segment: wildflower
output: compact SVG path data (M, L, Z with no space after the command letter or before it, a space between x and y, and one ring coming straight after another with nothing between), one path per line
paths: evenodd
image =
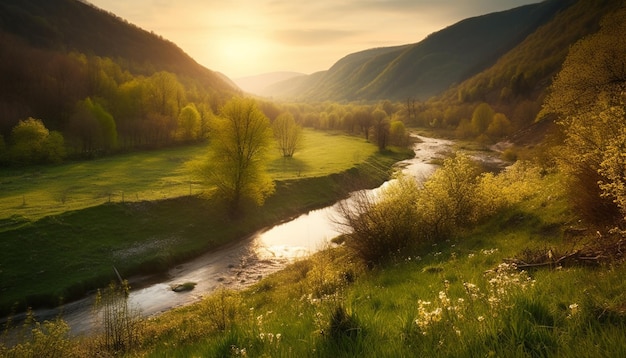
M572 303L574 304L570 304L569 306L570 312L571 310L569 317L576 315L579 311L579 305L576 303Z
M479 322L483 322L485 318L483 317L485 316L480 315L482 316L478 316L477 319Z

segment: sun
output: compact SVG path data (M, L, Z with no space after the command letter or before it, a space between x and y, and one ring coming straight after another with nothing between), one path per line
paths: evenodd
M216 56L224 69L232 73L255 73L267 60L267 47L264 40L260 37L239 35L227 35L219 39L216 50L217 50Z

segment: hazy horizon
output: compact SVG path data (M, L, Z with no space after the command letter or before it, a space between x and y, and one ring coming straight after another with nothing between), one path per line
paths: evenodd
M233 79L258 75L266 73L288 71L308 74L327 69L339 59L351 53L373 48L401 45L419 42L428 35L467 18L538 2L537 0L445 0L441 1L425 0L353 0L339 3L329 0L310 2L279 0L238 0L227 2L212 0L187 0L183 6L172 0L88 0L93 4L122 18L146 30L151 31L175 43L198 62L209 69L221 72Z

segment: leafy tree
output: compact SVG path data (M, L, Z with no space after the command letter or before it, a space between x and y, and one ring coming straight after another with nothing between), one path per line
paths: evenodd
M117 132L116 123L111 114L109 113L98 103L87 97L86 99L77 103L75 109L74 114L70 117L69 126L69 132L80 149L84 153L91 153L96 150L101 151L107 151L113 148L117 145Z
M475 132L479 135L485 133L494 116L494 112L490 105L486 103L482 103L477 106L472 115L471 123L473 127Z
M380 109L376 109L371 115L376 142L380 151L384 150L387 145L389 137L389 132L390 122L388 116L386 112Z
M565 134L564 148L558 151L560 166L570 177L568 185L572 202L581 214L591 221L597 223L616 220L625 215L626 209L623 205L624 191L620 188L626 176L623 165L623 144L626 139L624 132L626 121L624 113L626 86L626 43L623 35L626 31L626 8L604 17L598 32L581 40L571 48L560 73L556 77L544 105L542 116L554 113Z
M456 229L467 225L476 219L475 209L479 206L477 193L479 169L474 161L465 154L456 154L455 156L444 160L443 166L434 173L424 185L417 202L417 211L419 215L419 220L424 231L423 235L430 240L438 240L446 238Z
M364 108L359 108L353 115L355 121L361 130L364 135L366 140L369 140L369 133L372 123L372 115L368 110Z
M178 118L178 122L177 135L178 139L185 141L192 141L197 139L200 137L201 129L201 119L200 114L196 108L195 104L187 104L181 111Z
M496 113L493 117L491 122L487 128L487 133L491 138L496 139L501 138L511 133L512 129L512 125L508 118L504 114L500 113Z
M219 116L214 120L212 128L212 155L208 170L208 181L217 187L217 193L230 204L231 214L239 214L243 200L248 199L259 205L263 203L266 197L274 191L274 184L269 175L264 171L267 160L266 154L273 138L269 120L258 108L255 101L251 99L234 98L224 105Z
M205 139L209 137L210 127L211 122L215 116L211 108L211 106L206 103L199 103L196 107L200 116L200 131L198 135L198 139Z
M183 87L179 82L175 74L163 71L153 74L148 80L145 93L146 103L150 109L162 115L170 117L174 117L179 111L184 93Z
M56 131L51 131L48 136L44 142L44 152L46 157L46 161L52 163L58 163L62 162L66 155L66 150L65 145L64 138L60 132Z
M65 154L64 144L62 135L58 132L54 132L50 133L41 120L30 117L25 120L21 120L13 129L11 135L12 145L10 151L10 156L12 160L19 163L26 164L49 162L59 162L64 158Z
M390 143L393 145L403 147L407 146L409 142L409 135L403 122L399 120L393 120L390 124L389 129L389 133Z
M281 113L275 120L273 124L273 130L274 136L278 144L278 148L284 157L292 157L302 142L302 129L295 121L293 116L289 113Z

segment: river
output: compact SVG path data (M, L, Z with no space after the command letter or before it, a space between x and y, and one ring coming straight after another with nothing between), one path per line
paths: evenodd
M132 307L145 316L155 315L173 308L195 302L221 287L239 289L252 285L265 276L281 269L293 261L306 256L330 245L332 239L340 234L340 229L336 223L336 219L339 215L338 204L304 214L292 220L265 230L260 231L246 238L205 254L193 260L170 269L167 274L159 278L133 278L130 285L141 287L131 290L129 298ZM418 136L419 142L415 144L414 149L416 154L414 158L396 164L406 175L410 175L420 180L425 180L437 167L431 162L449 148L452 142L445 140ZM61 309L63 319L70 325L72 333L76 335L88 333L93 325L93 315L92 308L94 297L87 298L64 305ZM59 309L37 310L35 314L38 320L49 319L59 314ZM172 287L187 282L193 282L197 284L193 290L184 292L173 292ZM373 191L379 190L390 183L387 182Z

